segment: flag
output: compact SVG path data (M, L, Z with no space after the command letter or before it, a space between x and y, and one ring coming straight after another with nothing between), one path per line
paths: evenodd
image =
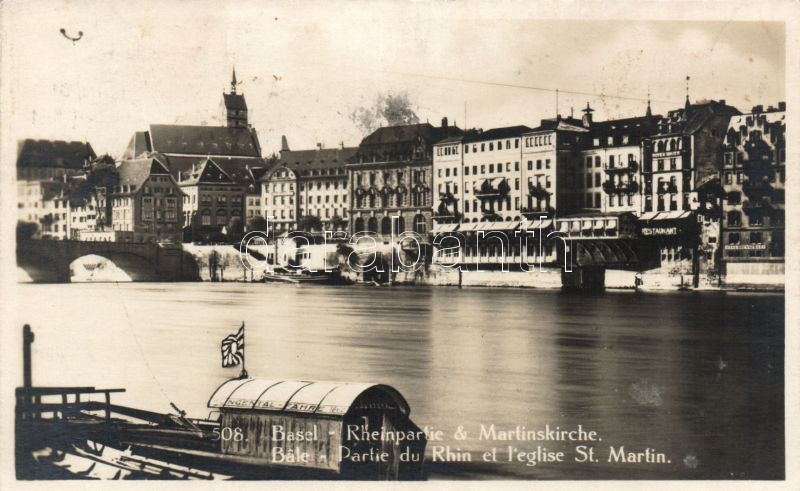
M230 367L238 365L244 361L244 322L238 331L235 335L230 335L223 339L221 344L222 364L222 368Z

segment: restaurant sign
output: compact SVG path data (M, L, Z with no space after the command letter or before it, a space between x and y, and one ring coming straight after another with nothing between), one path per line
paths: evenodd
M766 250L766 244L762 243L751 243L749 244L729 244L724 246L725 250Z
M656 226L652 227L641 227L641 234L644 236L671 236L679 234L679 228L676 226Z

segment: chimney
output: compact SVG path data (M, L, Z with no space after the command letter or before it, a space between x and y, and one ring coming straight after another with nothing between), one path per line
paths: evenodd
M784 101L780 101L778 104L778 110L781 111L785 111L786 109L786 102Z
M753 106L752 111L752 113L759 113L763 112L763 105L756 105L758 106Z
M443 129L447 129L448 127L448 119L447 117L443 117L441 121L441 126Z
M281 140L281 152L290 150L288 143L287 137L284 135L282 135Z

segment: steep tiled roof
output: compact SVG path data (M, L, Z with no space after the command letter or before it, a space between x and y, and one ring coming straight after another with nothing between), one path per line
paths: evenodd
M298 171L310 169L320 169L343 168L349 158L353 156L357 151L358 147L344 147L346 148L314 149L307 150L285 151L281 152L278 165L283 165Z
M736 108L726 104L722 101L717 101L712 100L699 102L695 104L690 104L686 107L668 112L667 116L658 122L664 128L661 133L665 134L678 133L691 134L704 127L707 121L713 117L718 116L734 116L742 113Z
M121 161L116 168L119 178L118 184L124 189L129 186L131 187L124 192L135 192L148 178L152 174L169 174L167 167L155 157L148 157L148 158L125 160Z
M139 131L134 133L129 143L122 156L122 159L134 159L151 150L151 147L149 137L149 133L145 131Z
M517 125L514 126L495 128L479 132L475 131L468 131L462 140L466 143L476 142L517 137L524 133L529 132L533 129L524 125Z
M180 185L194 185L203 183L214 184L233 184L232 178L218 165L211 158L204 158L191 170L188 173L184 178L180 180Z
M166 154L220 155L246 157L260 157L260 148L255 130L241 127L210 126L168 125L155 125L150 125L149 135L151 150Z
M372 145L406 143L416 143L418 138L422 138L426 143L431 144L435 143L447 137L463 134L463 131L459 128L454 126L442 127L435 127L428 123L419 123L415 124L383 127L376 130L362 140L361 145Z
M95 159L96 155L89 142L50 140L42 140L26 139L18 143L18 152L17 167L55 167L73 169L81 169L86 161Z

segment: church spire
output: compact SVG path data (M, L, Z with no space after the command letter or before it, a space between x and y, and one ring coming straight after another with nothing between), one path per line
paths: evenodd
M685 110L689 111L690 106L689 87L690 76L686 75L686 91Z
M236 94L236 89L237 83L235 71L235 67L234 65L232 72L231 88L231 92L232 94Z
M652 117L651 105L651 101L650 92L648 88L647 104L646 115L647 119L648 118Z

